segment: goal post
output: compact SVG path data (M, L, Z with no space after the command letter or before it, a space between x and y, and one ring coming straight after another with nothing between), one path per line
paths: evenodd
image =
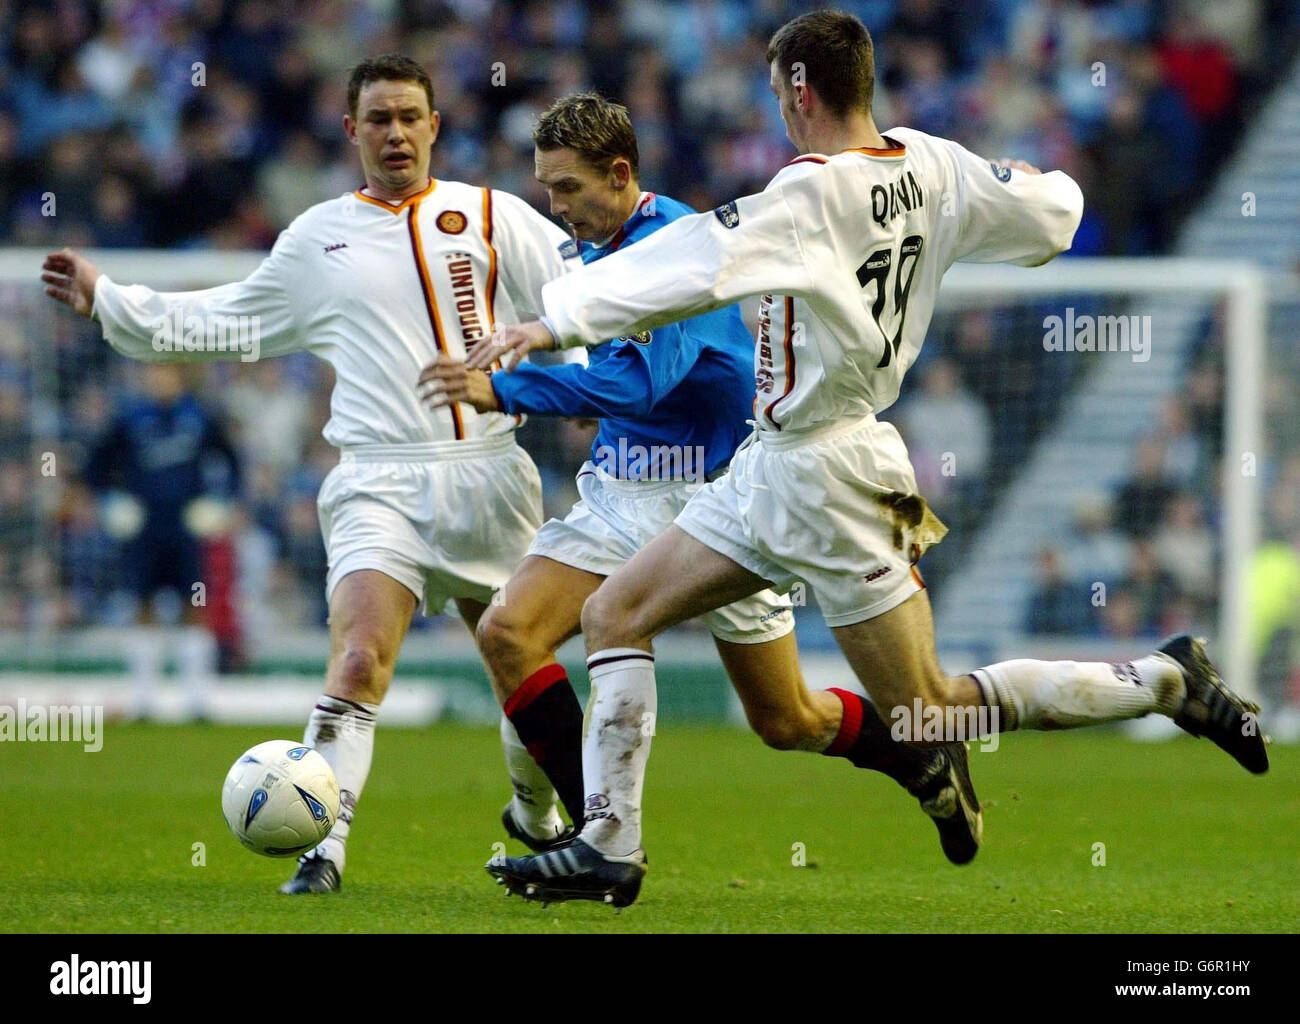
M1225 676L1233 687L1253 697L1257 692L1249 606L1249 567L1260 533L1267 288L1263 273L1250 263L1167 258L1062 258L1037 268L958 264L945 276L936 313L920 357L904 382L900 400L881 417L899 423L927 498L926 478L944 481L938 457L959 449L961 421L928 423L932 451L914 440L916 425L906 421L927 389L927 367L936 358L950 357L967 385L976 384L984 417L994 424L988 486L967 492L967 507L951 514L952 497L931 500L953 533L920 563L932 588L940 653L956 648L999 656L1045 656L1045 646L1067 657L1073 652L1141 651L1145 645L1119 636L1068 635L1029 644L1023 611L1038 546L1069 532L1071 499L1086 490L1113 490L1130 470L1141 433L1154 427L1161 403L1176 396L1205 346L1206 323L1212 352L1221 350L1222 481L1203 487L1215 536L1214 611L1206 625ZM0 248L0 359L20 369L27 395L32 461L23 463L37 538L57 506L56 488L42 486L39 460L75 401L67 376L78 371L77 356L91 357L96 327L78 322L43 294L39 277L45 249ZM116 281L175 291L201 288L245 278L266 255L252 252L98 250L85 253ZM1074 346L1048 352L1051 345L1083 337L1078 324L1091 325L1094 347L1104 328L1115 329L1132 317L1145 330L1144 354ZM572 456L557 449L532 452L562 478L573 471ZM963 348L961 319L970 316L993 337ZM56 635L29 616L18 626L12 614L0 632ZM1037 359L1012 366L1005 360L1033 352ZM1077 597L1092 610L1096 595L1085 589Z
M1261 476L1264 461L1263 398L1268 295L1264 273L1252 263L1176 258L1062 258L1036 268L965 264L955 265L944 278L936 317L966 309L1034 302L1041 311L1065 305L1063 300L1082 295L1095 297L1104 316L1142 316L1154 309L1170 309L1169 304L1207 307L1222 335L1222 466L1217 514L1219 555L1217 635L1211 639L1224 674L1236 690L1254 698L1257 694L1255 654L1250 646L1249 563L1260 538ZM1163 368L1165 373L1184 377L1189 367L1188 338L1162 337L1158 323L1150 359L1170 354L1178 365ZM1125 352L1060 351L1059 358L1125 360ZM1069 428L1064 414L1045 430L1035 447L1039 455L1058 433ZM1045 344L1046 325L1040 325L1038 334L996 339L1003 345ZM1015 480L992 500L986 521L996 523L1003 510L998 505ZM1017 630L1008 628L997 640L1012 643ZM1140 374L1149 363L1133 363L1125 372ZM1154 418L1156 409L1135 410L1136 415ZM1033 551L1024 552L1025 568L1030 567ZM942 627L944 607L941 600L939 618ZM1173 353L1160 352L1162 341Z

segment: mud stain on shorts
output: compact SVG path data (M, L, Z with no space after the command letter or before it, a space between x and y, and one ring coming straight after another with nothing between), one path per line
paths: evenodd
M925 499L918 494L893 491L885 494L876 495L875 500L890 525L892 546L897 550L906 554L910 561L915 562L925 550L942 540L949 530L929 507Z

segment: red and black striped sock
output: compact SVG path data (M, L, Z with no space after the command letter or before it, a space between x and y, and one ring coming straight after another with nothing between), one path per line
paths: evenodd
M584 793L582 769L582 735L583 713L564 668L557 664L549 664L530 675L506 701L502 709L530 754L549 779L575 828L581 830L584 818Z
M828 691L835 694L843 704L843 716L837 736L823 752L827 756L843 756L857 767L881 772L905 786L922 773L935 755L934 751L897 740L892 736L889 728L878 716L872 704L859 695L842 689L833 688Z

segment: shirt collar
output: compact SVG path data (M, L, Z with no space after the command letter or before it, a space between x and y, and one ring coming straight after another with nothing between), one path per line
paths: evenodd
M582 242L579 249L584 253L591 251L599 252L602 256L607 251L615 251L624 242L639 220L651 218L656 215L656 193L642 191L632 215L609 237L598 243Z

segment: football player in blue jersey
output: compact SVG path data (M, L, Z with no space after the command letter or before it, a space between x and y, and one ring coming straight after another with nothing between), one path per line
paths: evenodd
M423 371L418 385L431 408L464 401L477 409L600 419L591 457L576 476L581 499L564 519L547 521L501 596L481 618L476 635L503 710L502 736L515 794L501 816L507 833L537 851L554 849L564 871L567 898L590 898L621 906L634 901L645 870L644 855L610 860L571 836L585 823L615 813L597 788L582 781L595 768L595 729L583 745L583 711L554 652L579 631L582 605L605 579L671 523L696 488L722 473L746 434L755 393L754 342L735 305L592 349L589 365L531 366L490 374L444 356ZM978 850L982 821L962 743L928 749L895 741L868 701L846 690L807 690L799 670L790 601L767 589L702 616L754 730L774 748L816 751L886 774L907 788L936 823L945 855L956 864L970 861ZM537 179L548 189L552 212L566 221L584 264L600 259L694 210L639 186L637 141L626 108L589 92L562 99L544 113L534 134ZM643 766L656 718L656 698L621 693L590 664L592 717L605 705L620 707L619 721L637 723ZM574 825L568 831L556 808L557 794ZM644 703L632 714L623 706L630 698Z

